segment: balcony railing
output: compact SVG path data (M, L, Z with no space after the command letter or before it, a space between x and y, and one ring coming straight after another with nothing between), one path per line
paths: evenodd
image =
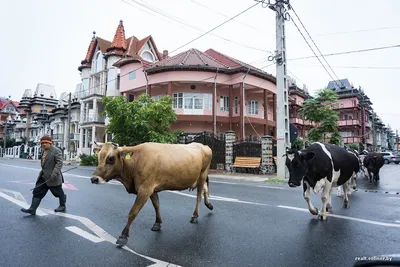
M361 121L357 119L351 119L349 120L339 120L338 123L339 126L352 126L357 125L361 126Z
M343 142L346 144L355 143L359 143L361 142L361 138L359 137L343 137Z
M101 96L105 96L106 92L105 91L105 85L100 85L95 87L94 87L82 92L82 97L80 98L87 98L91 96L97 95Z
M95 114L93 115L84 117L83 123L104 123L105 121L105 117L101 115Z
M64 133L58 133L56 134L52 134L51 137L53 140L63 140L64 138Z
M79 133L70 133L70 139L73 140L79 140Z
M291 118L289 119L290 123L304 125L308 126L315 125L315 123L312 123L309 121L298 118Z

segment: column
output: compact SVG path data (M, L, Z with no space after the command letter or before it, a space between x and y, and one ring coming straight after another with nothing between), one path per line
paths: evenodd
M79 137L79 147L78 152L79 150L78 154L82 154L83 150L82 151L83 147L83 133L84 129L82 128L80 128Z
M152 94L151 90L151 86L149 83L148 88L148 97L151 98Z
M217 124L216 119L217 107L216 109L217 104L216 103L217 99L216 89L215 91L213 86L212 103L212 111L213 123L212 130L214 135L216 136L217 134L217 127L213 127Z
M98 141L96 139L96 126L92 126L92 143L91 141L92 145L94 141Z
M94 121L97 121L98 119L97 102L97 99L95 99L97 98L93 99L93 117Z
M239 140L244 140L245 136L243 136L243 131L244 133L243 126L244 118L245 104L243 100L244 99L243 94L243 83L241 83L239 89L239 100L240 106L239 104L240 112L240 117L239 134Z
M272 173L273 165L273 150L272 136L266 135L264 136L262 136L262 144L261 142L262 150L262 158L261 169L264 175L265 174L268 172L268 173Z
M275 121L275 125L277 125L276 114L277 110L276 95L277 94L273 94L273 120ZM277 138L277 126L275 126L274 129L274 137Z
M64 134L63 147L66 148L67 148L68 137L68 133L69 134L67 130L68 130L68 121L69 120L65 119L64 124L64 132L63 130Z
M229 129L232 130L232 122L234 106L234 101L233 90L233 86L231 85L230 84L228 89L229 91Z
M84 121L88 121L89 111L89 103L85 103L85 117Z
M235 132L231 130L230 130L225 133L225 169L228 171L232 171L233 159L233 144L235 140Z
M82 124L84 120L85 104L84 102L81 102L80 111L80 117L79 121L81 125Z
M168 83L168 93L167 91L168 96L172 96L172 83L170 80Z
M269 135L268 130L269 126L268 125L268 97L267 90L264 90L263 94L264 98L264 118L265 122L264 127L264 135Z

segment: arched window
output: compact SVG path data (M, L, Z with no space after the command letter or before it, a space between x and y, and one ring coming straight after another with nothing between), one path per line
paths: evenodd
M141 57L146 60L150 62L154 62L154 58L152 54L150 52L146 51L142 53Z
M103 59L101 53L101 51L98 51L95 56L93 62L92 66L93 70L93 73L96 73L102 70L103 68Z

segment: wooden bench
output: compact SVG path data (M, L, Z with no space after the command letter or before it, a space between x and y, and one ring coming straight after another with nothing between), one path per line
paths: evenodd
M252 172L257 173L255 172L259 173L260 169L261 161L261 157L241 157L237 156L235 159L235 161L232 167L234 167L231 169L238 170L244 170L244 172L248 172L249 169L252 169Z

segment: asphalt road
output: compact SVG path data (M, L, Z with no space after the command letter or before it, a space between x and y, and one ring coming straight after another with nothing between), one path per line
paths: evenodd
M357 180L360 189L352 194L349 210L342 208L343 198L332 196L333 212L324 223L309 213L300 188L289 188L286 184L246 183L231 180L211 179L210 190L214 210L210 211L201 203L198 224L189 223L195 205L194 192L160 192L161 215L163 220L161 233L150 230L155 220L155 213L150 201L146 204L133 224L127 247L118 250L114 243L126 223L128 213L136 196L128 194L118 182L104 185L92 185L88 179L93 170L82 167L65 173L65 191L67 195L67 213L57 214L51 211L58 206L58 200L49 192L42 202L40 212L35 216L28 216L20 211L21 206L28 206L31 201L31 190L39 170L39 163L16 160L0 160L0 266L138 266L247 266L352 266L356 257L400 253L400 196L395 193L400 191L400 165L385 165L381 171L381 182L377 185L369 185L367 179L361 177ZM320 195L312 195L314 206L321 208ZM71 168L65 165L64 170Z

